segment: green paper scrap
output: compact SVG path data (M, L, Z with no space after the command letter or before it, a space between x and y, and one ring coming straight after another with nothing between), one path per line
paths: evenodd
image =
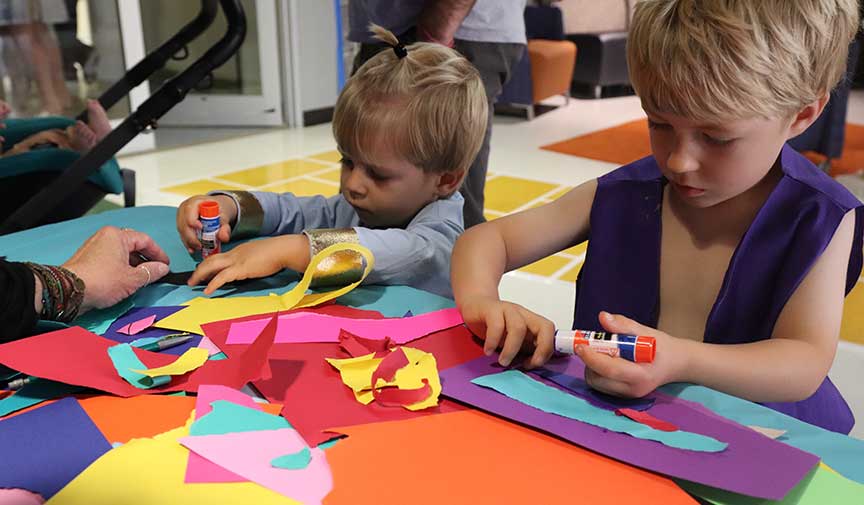
M213 355L209 357L209 360L213 360L214 361L219 360L223 360L228 359L227 355L223 352L219 352L219 353Z
M614 412L596 407L581 398L571 395L533 379L522 372L514 370L474 378L471 382L494 390L528 406L550 413L582 422L618 433L625 433L638 438L657 441L670 447L703 452L721 452L729 445L713 438L699 434L680 430L672 432L661 431L623 416L617 416Z
M305 447L297 452L292 454L288 454L274 458L271 462L271 467L289 470L300 470L306 468L309 464L311 460L311 453L309 447Z
M12 395L0 400L0 418L15 412L39 403L82 391L86 389L80 386L70 385L59 382L42 379L40 379L27 384Z
M140 389L147 389L168 384L172 377L167 375L163 376L151 377L132 371L135 370L146 370L148 367L142 363L133 350L132 346L127 343L121 343L108 348L108 353L119 375L130 384Z
M274 430L292 427L284 418L251 408L236 404L226 400L217 400L211 403L212 411L193 422L190 428L190 435L195 436L224 434L228 433L253 431Z
M708 502L717 505L861 505L864 501L864 485L848 479L820 464L815 467L797 486L790 490L784 499L779 501L772 501L738 494L687 481L676 479L676 483L687 492L702 498Z
M103 335L114 321L134 308L134 304L132 300L127 298L127 299L108 308L89 311L87 313L73 321L73 325L82 327L87 330L99 335Z

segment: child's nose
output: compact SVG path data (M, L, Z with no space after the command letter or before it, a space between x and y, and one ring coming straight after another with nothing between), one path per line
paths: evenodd
M348 173L343 185L346 190L352 198L362 198L366 193L363 171L360 167L356 167Z
M667 160L667 169L672 172L679 173L684 173L694 171L699 168L699 163L697 159L693 154L690 147L686 142L678 142L674 148L670 153Z

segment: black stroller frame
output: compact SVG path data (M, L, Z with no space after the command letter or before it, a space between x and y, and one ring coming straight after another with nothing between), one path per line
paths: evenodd
M27 229L48 221L43 221L52 211L67 202L75 192L85 187L88 178L138 134L148 128L155 128L159 118L184 99L188 92L203 82L212 82L212 71L226 62L240 47L246 37L246 18L239 0L201 0L201 9L198 15L171 38L149 54L99 97L100 104L107 110L158 70L162 69L170 59L185 59L188 55L187 44L196 38L212 25L221 6L228 24L225 35L201 57L181 73L166 82L100 142L63 171L51 182L28 200L0 224L0 235ZM134 171L121 169L125 185L132 184L131 200L126 194L126 206L134 206ZM77 214L81 215L106 194L102 191L98 198ZM88 191L93 192L95 185L87 183ZM86 120L86 110L77 119Z

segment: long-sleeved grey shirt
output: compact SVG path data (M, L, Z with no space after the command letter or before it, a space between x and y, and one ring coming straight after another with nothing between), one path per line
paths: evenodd
M372 229L363 226L353 207L340 195L327 198L322 196L298 197L290 193L250 192L259 202L264 212L261 235L279 235L300 233L306 230L329 228L353 228L357 233L360 243L372 251L375 259L375 267L363 283L374 284L407 285L447 297L452 298L452 290L449 277L451 253L456 240L464 230L462 207L464 202L463 197L457 192L447 198L434 201L422 209L405 228Z

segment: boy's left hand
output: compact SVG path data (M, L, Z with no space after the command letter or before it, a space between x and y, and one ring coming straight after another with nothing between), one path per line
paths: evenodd
M283 235L244 243L227 252L213 255L201 262L187 282L189 286L194 286L202 282L210 280L203 293L210 295L226 283L238 280L267 277L287 268L302 272L309 261L309 243L305 235Z
M585 379L588 384L595 389L608 394L624 397L642 397L664 384L675 381L679 370L686 366L686 354L681 347L681 340L656 329L645 326L624 316L601 312L598 319L605 330L613 333L655 337L657 346L655 360L651 363L634 363L625 359L613 357L591 350L585 346L577 346L577 354L586 365Z

